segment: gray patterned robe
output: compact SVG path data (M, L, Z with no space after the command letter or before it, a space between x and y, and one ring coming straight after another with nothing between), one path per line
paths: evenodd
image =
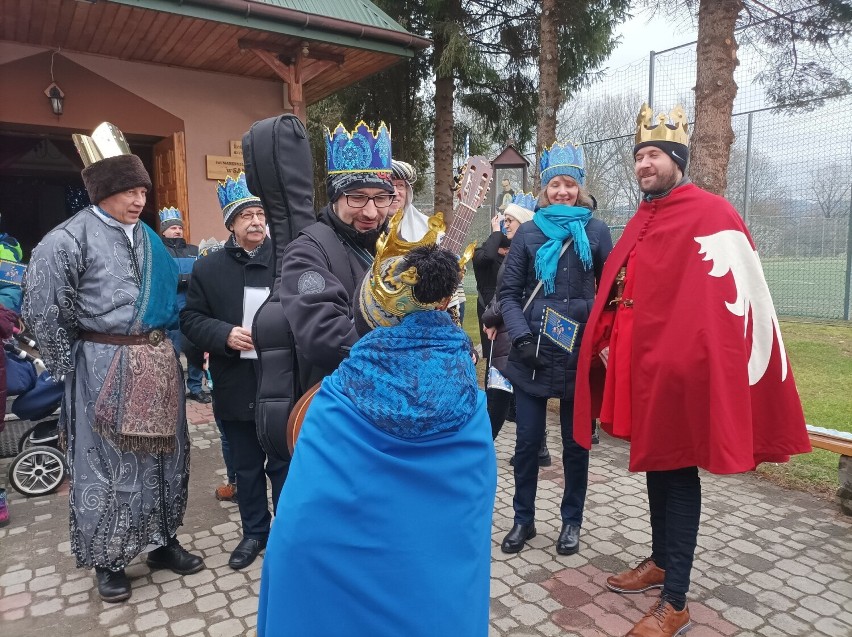
M187 500L189 460L189 443L180 369L162 371L182 387L178 404L177 440L172 453L122 452L113 442L93 431L94 408L111 361L122 346L84 341L77 338L80 331L120 334L140 334L146 331L134 306L141 291L139 272L145 269L147 235L140 222L133 228L133 250L122 226L90 206L51 231L33 251L24 282L23 319L36 336L42 358L54 377L65 375L65 391L60 422L68 443L66 456L70 469L70 545L80 567L122 568L141 552L153 546L166 544L181 524Z

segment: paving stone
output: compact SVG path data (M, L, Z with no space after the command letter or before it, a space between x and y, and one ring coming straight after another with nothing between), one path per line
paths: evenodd
M726 619L736 625L746 629L754 629L765 622L762 618L743 608L737 607L728 607L721 613Z
M223 593L214 593L214 594L196 599L195 604L199 612L203 613L225 607L227 603L227 599Z
M29 614L35 617L56 613L62 610L64 599L56 597L47 601L32 605L29 609Z
M17 594L4 596L5 597L0 598L0 613L4 613L11 610L27 606L31 603L32 597L29 593L22 593Z
M150 571L141 556L126 568L133 585L133 597L124 604L107 604L98 598L91 571L75 568L67 539L67 491L29 501L11 494L14 515L11 526L0 530L1 549L19 557L0 564L0 633L23 637L106 637L132 635L142 637L255 635L256 615L262 560L237 573L226 564L241 534L238 507L213 501L210 489L223 473L218 436L214 425L190 426L194 448L190 504L178 539L189 549L205 555L206 570L183 578L165 570ZM716 476L704 473L702 524L690 593L690 607L694 623L689 637L812 635L852 636L852 520L837 515L834 503L776 487L752 475ZM497 441L498 481L492 541L492 571L489 637L601 637L625 634L653 602L659 591L633 596L616 595L605 589L605 576L633 565L651 553L644 475L627 472L628 445L608 438L592 454L581 554L569 557L557 556L553 546L560 527L557 513L562 494L561 460L554 454L554 467L540 473L537 507L542 512L538 535L520 555L503 555L498 545L512 524L512 473L507 464L514 441L514 423L508 423ZM558 424L549 427L549 442L558 450ZM9 461L0 458L0 475ZM33 609L47 614L33 616Z
M33 570L23 568L19 570L10 569L6 573L0 576L0 586L4 587L29 582L33 577Z
M32 579L29 583L29 589L34 592L47 590L48 589L53 588L59 585L61 581L61 577L56 574L49 574L51 575L46 575Z
M225 621L208 626L208 634L212 637L235 637L243 633L243 625L238 619L230 619Z
M142 631L148 631L159 626L163 626L169 622L169 617L167 613L161 610L157 610L140 616L135 620L134 625L137 630Z
M171 631L178 637L182 637L194 632L200 631L204 629L206 624L204 620L200 618L194 617L181 620L171 624Z
M160 604L165 608L169 608L190 602L195 598L192 590L187 588L183 588L162 596L159 600Z

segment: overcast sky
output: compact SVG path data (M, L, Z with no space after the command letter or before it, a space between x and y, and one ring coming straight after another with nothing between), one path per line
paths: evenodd
M647 60L650 50L660 51L696 40L696 29L689 17L675 21L658 12L655 16L650 9L640 11L634 10L636 16L622 24L618 29L618 33L621 37L621 42L610 57L605 66L613 70L641 59Z

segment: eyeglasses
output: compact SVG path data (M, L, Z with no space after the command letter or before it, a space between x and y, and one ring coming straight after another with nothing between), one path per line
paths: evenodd
M258 212L253 212L247 211L239 214L238 217L245 221L251 221L256 216L260 222L265 220L265 212L262 211Z
M359 209L365 207L369 201L373 201L376 208L385 208L391 205L395 197L395 194L380 194L373 196L369 196L364 194L354 193L344 193L347 205L353 208Z

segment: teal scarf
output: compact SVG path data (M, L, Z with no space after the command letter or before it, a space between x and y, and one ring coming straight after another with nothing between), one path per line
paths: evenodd
M562 245L569 237L573 238L575 250L585 269L589 271L592 267L591 250L585 227L592 216L591 211L585 207L569 206L561 204L553 204L537 211L533 219L535 223L548 239L537 251L535 259L536 277L543 282L545 294L552 294L555 289L555 278Z
M165 247L161 239L152 228L141 220L137 222L142 228L142 246L143 256L140 265L141 272L140 291L135 303L135 321L139 321L146 332L155 329L177 329L178 325L177 285L179 276L177 265ZM105 217L116 220L99 206L94 206L95 210Z
M143 229L144 245L144 256L142 266L142 280L140 292L136 305L138 312L137 316L146 330L176 328L178 315L176 294L178 279L177 265L168 252L159 236L146 223L139 221Z

